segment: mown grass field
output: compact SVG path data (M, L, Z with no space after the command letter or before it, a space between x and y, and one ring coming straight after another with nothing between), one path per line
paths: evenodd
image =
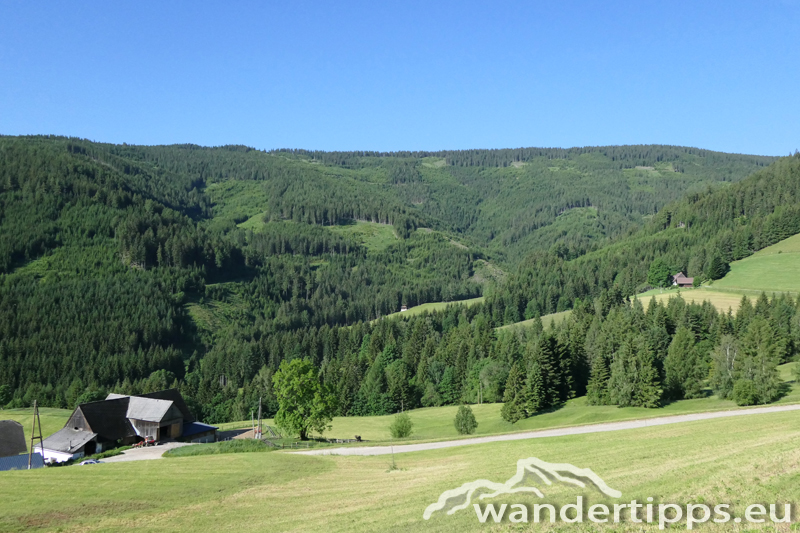
M636 298L640 300L646 309L648 304L653 296L659 302L666 305L669 299L679 296L687 302L692 302L700 304L704 301L708 301L722 313L727 313L730 308L735 315L739 307L743 294L736 292L723 292L701 287L699 288L687 288L663 290L663 291L657 289L637 295ZM748 296L752 299L757 298L758 293L753 293Z
M541 317L543 327L546 328L559 324L568 318L571 314L571 310L546 315ZM529 327L534 323L536 319L531 319L495 328L499 330L505 330L520 327Z
M39 409L42 434L44 438L54 433L62 428L72 413L72 410L53 408L41 408ZM26 441L30 446L31 433L33 418L33 408L21 408L19 409L10 409L0 410L0 420L14 420L22 424L25 431Z
M395 455L397 470L390 470L391 457L300 456L282 452L231 454L0 473L0 531L262 531L395 532L531 531L540 528L553 531L657 531L657 527L629 523L607 529L575 524L539 525L479 524L471 507L450 516L436 512L427 523L422 517L424 510L444 491L481 478L503 483L515 473L517 460L530 457L589 468L623 495L618 501L589 488L582 489L559 484L547 487L539 483L548 503L563 504L582 494L590 503L621 503L653 497L658 502L685 504L692 502L728 503L739 517L749 503L800 502L800 420L796 412L759 415L742 419L722 419L605 433L475 445L449 449ZM528 493L494 498L491 503L537 503L543 501ZM701 531L749 530L732 524L705 524ZM790 531L785 523L777 531Z
M766 248L747 258L731 263L731 270L725 277L714 282L712 286L717 289L778 292L785 292L800 293L800 233Z
M449 302L432 302L409 308L406 312L398 312L387 315L382 318L393 318L414 316L426 312L430 312L443 310L452 305L464 305L469 306L483 302L484 297L480 297L476 298Z

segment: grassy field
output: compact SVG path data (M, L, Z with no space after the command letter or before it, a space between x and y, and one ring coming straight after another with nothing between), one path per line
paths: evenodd
M503 404L497 403L471 406L479 425L474 435L485 435L617 421L639 419L738 408L733 401L718 399L715 395L704 398L677 401L658 409L651 409L631 407L622 408L614 406L588 406L585 397L570 400L561 408L525 419L513 425L503 420L499 414ZM428 441L460 438L452 423L459 406L446 406L418 409L407 411L414 425L414 433L405 442ZM363 417L335 417L332 423L332 429L323 435L329 438L352 438L356 435L373 442L392 442L388 429L394 415ZM792 370L798 362L779 366L782 378L787 384L788 392L777 404L800 403L800 385L793 383L794 377ZM221 429L230 429L250 426L250 421L221 424ZM265 424L274 425L273 420L267 420Z
M570 316L571 310L550 314L541 317L542 323L544 328L547 328L553 325L558 325ZM500 330L522 327L530 327L535 321L535 319L531 319L496 328Z
M438 512L425 522L422 513L444 491L481 478L503 483L515 473L517 461L529 457L591 469L610 486L622 492L621 500L611 499L590 488L580 489L561 484L540 485L548 503L563 504L582 494L592 503L621 503L653 497L658 502L681 504L705 502L731 504L734 515L742 515L745 506L754 503L793 502L800 500L800 423L796 412L761 415L743 420L722 419L606 433L476 445L459 448L396 455L396 469L390 469L391 457L298 456L281 452L220 455L0 473L0 531L252 531L335 532L388 531L399 532L528 531L538 527L551 531L587 531L599 529L567 524L547 525L479 524L471 507L449 516ZM488 500L495 504L540 502L532 495L518 494ZM748 530L731 525L706 524L701 530ZM608 531L658 530L629 523ZM790 531L785 523L778 531Z
M686 302L694 302L699 304L704 301L708 301L721 312L726 313L730 308L735 315L743 295L744 294L736 292L723 292L702 287L698 288L688 288L664 290L655 289L635 296L640 300L646 309L649 302L653 296L656 300L666 305L669 299L675 297L679 294ZM754 294L750 294L751 300Z
M371 251L381 251L397 241L397 237L392 226L388 224L384 224L362 221L354 221L353 223L345 225L341 225L326 227L330 230L343 236L348 237L364 246Z
M443 310L452 305L465 305L469 306L483 302L484 297L478 297L478 298L449 302L435 302L423 304L410 308L404 312L398 312L387 315L382 318L388 318L407 317L429 312Z
M588 406L585 397L573 399L558 409L523 420L513 425L503 420L500 415L502 403L471 405L479 424L475 435L486 435L615 421L639 419L738 408L733 402L710 396L705 398L677 401L658 409L606 406ZM460 438L452 423L459 406L445 406L419 409L407 411L414 423L414 432L407 442ZM351 439L356 435L374 442L392 442L388 429L394 415L361 417L335 417L332 423L332 429L323 435L328 438ZM43 432L45 437L62 428L72 411L65 409L41 408L40 412ZM788 392L777 404L800 403L800 384L794 383L795 376L793 370L799 363L791 363L779 366L781 376L788 388ZM12 409L0 411L0 419L18 420L25 428L26 438L30 440L30 431L32 418L31 409ZM248 421L217 424L221 431L249 427L252 423ZM275 425L271 418L263 422L267 425Z
M729 308L736 312L743 294L754 300L761 292L774 293L779 292L800 293L800 233L757 252L748 258L731 263L731 270L724 278L714 281L711 285L697 288L671 289L656 289L637 295L645 306L653 295L659 301L665 302L679 293L685 300L699 303L708 299L720 312L727 312Z
M42 433L45 438L50 435L63 428L72 413L72 410L52 408L39 408ZM22 424L25 431L26 441L30 445L31 432L33 419L32 407L23 409L12 409L0 410L0 420L14 420Z
M774 245L766 248L747 258L731 263L731 270L725 277L712 283L714 288L754 291L764 291L773 292L780 291L796 293L800 293L800 233Z

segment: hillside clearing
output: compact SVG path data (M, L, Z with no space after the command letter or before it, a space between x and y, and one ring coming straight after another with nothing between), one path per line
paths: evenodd
M694 289L686 288L681 290L676 289L660 291L656 290L641 294L634 297L640 300L646 309L649 302L653 296L657 301L666 305L669 299L680 296L688 303L694 302L700 304L704 301L708 301L722 313L727 313L730 308L735 314L738 309L742 298L742 294L733 292L723 292L705 288L698 288Z
M566 311L549 314L541 317L542 324L545 329L559 324L568 318L571 314L571 309ZM535 318L495 328L498 330L505 330L520 327L524 328L532 326L536 320Z
M353 221L352 223L344 225L329 226L328 229L343 236L348 237L362 245L371 251L383 251L398 240L393 228L391 225L365 221Z
M390 319L388 318L408 317L428 312L438 311L446 309L449 305L462 305L471 306L484 301L484 297L480 297L465 300L446 302L434 302L423 304L409 308L406 312L398 312L386 315L386 316L382 318Z

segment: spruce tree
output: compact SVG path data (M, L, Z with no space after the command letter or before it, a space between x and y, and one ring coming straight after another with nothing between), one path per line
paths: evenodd
M741 356L738 363L737 380L734 385L733 398L740 405L764 404L776 400L780 394L780 380L777 369L779 345L776 341L772 328L768 322L761 317L755 317L749 325L747 331L741 340Z
M525 416L523 406L519 404L523 399L525 383L516 363L512 367L507 380L504 396L504 404L501 410L501 417L512 424L524 418Z
M705 362L695 346L695 336L689 328L682 326L677 330L668 350L664 365L665 380L664 385L666 398L673 400L695 397L699 395L706 372Z
M729 265L718 252L713 257L706 272L706 276L708 279L715 280L720 279L726 275L729 269Z
M589 405L608 405L612 403L609 396L609 387L610 371L609 364L606 357L602 355L597 355L592 360L590 379L587 385L587 400Z

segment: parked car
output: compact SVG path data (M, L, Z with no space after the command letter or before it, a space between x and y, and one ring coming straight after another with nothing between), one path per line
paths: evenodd
M93 459L89 459L81 462L80 465L85 465L98 464L102 463L100 461Z

